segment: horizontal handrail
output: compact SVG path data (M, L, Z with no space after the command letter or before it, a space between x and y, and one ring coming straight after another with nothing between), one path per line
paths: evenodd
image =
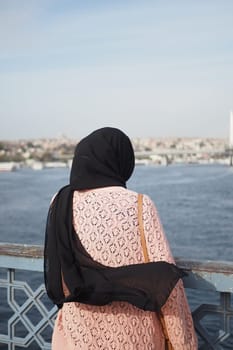
M0 255L29 258L43 258L43 246L39 245L18 244L14 243L8 243L0 242Z
M233 261L224 261L204 260L190 259L179 257L175 257L176 264L181 268L187 271L191 271L200 272L204 271L209 272L222 273L228 275L233 274ZM24 244L8 243L0 242L0 256L6 256L27 258L38 259L43 259L43 245L32 245Z
M177 266L183 269L189 274L183 278L184 285L186 288L215 291L233 293L233 262L225 261L197 260L189 260L186 258L177 257L175 259ZM43 246L39 245L16 244L8 243L0 243L0 268L10 268L43 272Z

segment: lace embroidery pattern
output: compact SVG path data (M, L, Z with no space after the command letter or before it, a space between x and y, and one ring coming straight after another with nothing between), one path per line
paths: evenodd
M138 227L137 210L137 193L118 187L110 187L84 192L75 192L73 203L74 210L73 219L75 231L77 232L84 247L94 259L102 263L113 267L142 262L143 258ZM163 346L163 337L160 325L156 317L150 312L145 312L127 303L115 302L109 305L100 307L80 304L81 303L65 303L63 307L59 312L54 331L54 338L57 332L64 337L68 345L67 349L104 349L125 350L146 349L161 350ZM169 335L175 350L195 350L197 347L190 314L181 280L171 294L163 310ZM144 195L143 210L144 225L150 261L164 260L174 262L171 253L154 205L148 196ZM60 349L58 344L53 350Z

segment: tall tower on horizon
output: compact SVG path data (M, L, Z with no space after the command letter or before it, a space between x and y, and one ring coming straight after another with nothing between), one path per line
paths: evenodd
M229 141L229 146L232 147L233 147L233 113L231 110L230 115L230 126Z

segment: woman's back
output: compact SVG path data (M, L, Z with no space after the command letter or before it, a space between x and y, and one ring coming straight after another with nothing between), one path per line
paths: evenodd
M137 194L122 187L117 186L113 186L82 192L74 191L73 207L74 223L74 227L81 241L85 248L95 261L96 260L105 265L115 267L123 265L133 264L143 262L143 257L139 238L137 212Z
M73 198L73 222L74 228L82 244L93 259L105 265L115 267L140 263L144 262L138 223L137 193L118 186L111 186L85 191L75 191ZM153 312L146 312L126 302L114 302L105 306L96 306L77 303L65 303L59 312L53 336L53 349L59 349L132 349L163 349L163 337L159 321ZM192 332L192 322L183 290L182 283L179 282L172 293L164 309L165 317L170 339L174 341L175 349L196 349L194 334ZM172 256L155 208L150 198L144 195L143 208L143 219L149 257L152 262L162 260L173 262Z

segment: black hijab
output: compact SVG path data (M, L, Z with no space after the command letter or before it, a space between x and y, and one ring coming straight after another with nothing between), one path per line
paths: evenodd
M82 245L80 240L73 227L73 191L90 189L111 186L126 186L126 182L132 174L134 167L134 154L132 145L128 137L120 130L107 127L95 131L79 142L76 148L70 176L70 185L64 187L59 191L49 209L46 228L44 255L44 275L47 294L58 307L62 307L63 303L73 301L95 305L104 305L114 301L126 301L144 310L158 311L166 301L170 293L179 279L184 275L183 271L172 264L165 262L155 262L129 265L116 268L105 266L93 260ZM62 277L70 293L66 298L63 292Z
M126 187L126 182L130 177L133 171L135 162L134 159L134 151L130 140L123 132L115 128L106 127L95 131L80 141L75 150L70 177L70 184L72 189L79 190L91 189L96 188L110 186L122 186Z

